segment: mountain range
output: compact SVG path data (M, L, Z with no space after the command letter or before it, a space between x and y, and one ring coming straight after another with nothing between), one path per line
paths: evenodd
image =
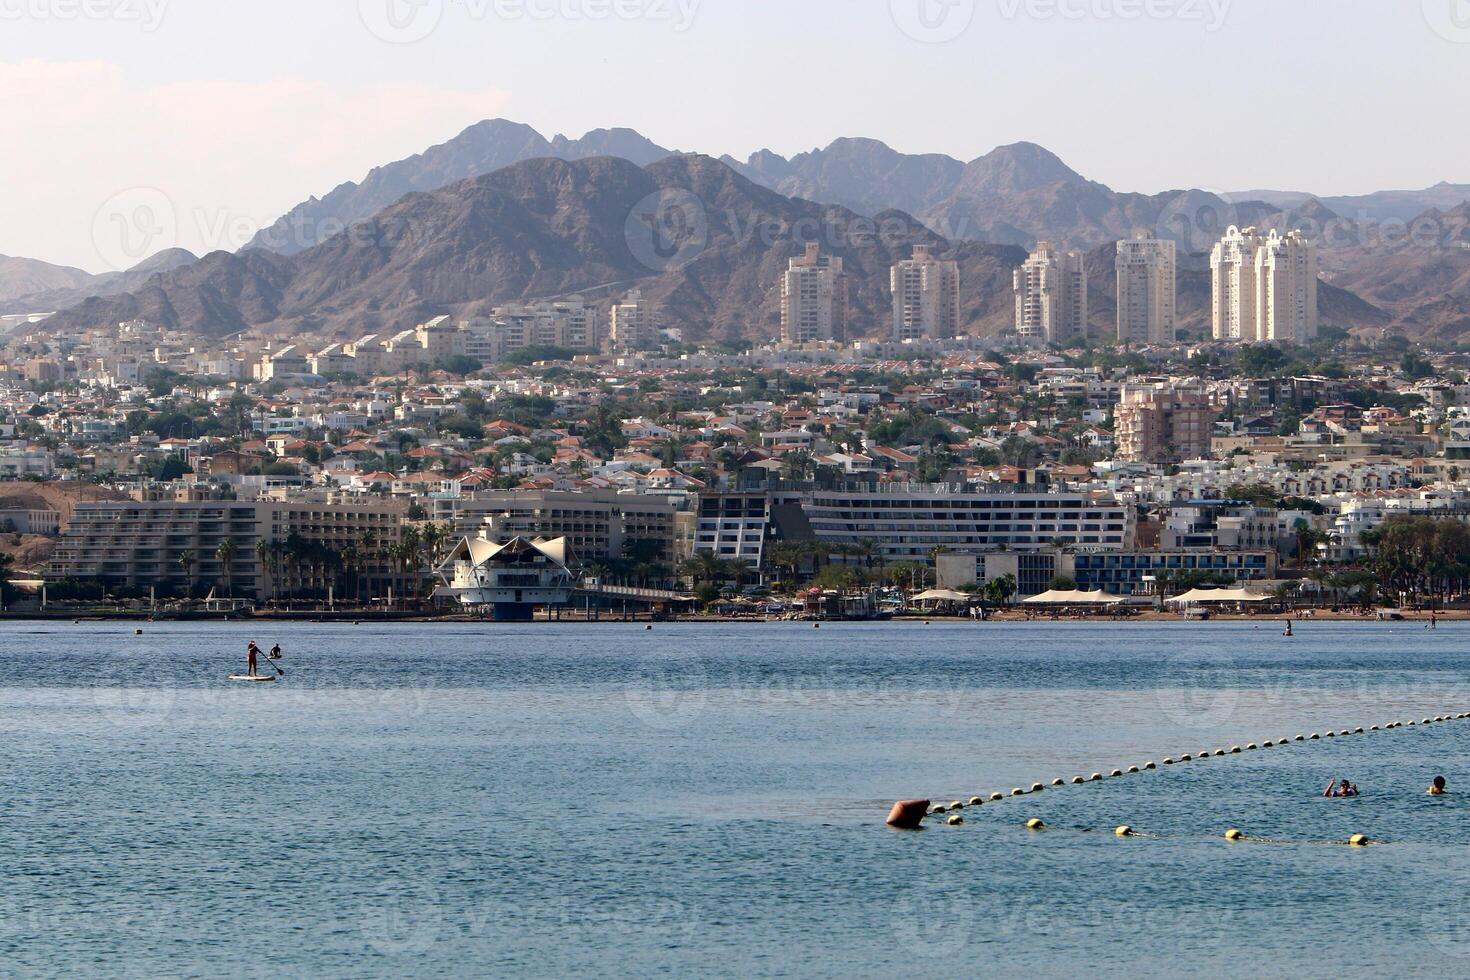
M873 139L846 139L788 159L764 149L743 161L674 153L627 129L595 130L578 139L545 138L527 125L487 119L448 141L298 205L237 254L215 252L192 264L151 270L145 282L115 279L90 285L95 296L55 317L56 325L99 325L137 315L218 335L251 328L339 335L404 328L437 313L475 313L498 303L579 294L599 300L638 284L687 335L769 340L777 332L779 272L815 229L891 226L899 230L876 241L816 236L848 265L855 331L880 336L886 329L887 266L921 240L961 263L963 320L973 332L994 333L1010 320L1009 274L1039 238L1087 251L1095 332L1111 331L1112 244L1141 230L1180 241L1179 316L1198 335L1210 317L1206 251L1229 223L1347 232L1323 237L1321 306L1324 322L1352 330L1391 328L1417 335L1453 337L1470 330L1470 243L1452 229L1470 214L1454 185L1333 200L1354 211L1349 222L1325 200L1288 191L1241 195L1182 189L1151 195L1117 192L1081 176L1044 148L1027 142L1003 146L967 163L940 154L902 154ZM683 195L695 201L708 222L707 240L690 261L669 267L636 253L630 224L651 195ZM1374 240L1373 231L1406 211L1433 226L1434 235L1406 245ZM55 296L76 296L89 285L31 268L29 278Z

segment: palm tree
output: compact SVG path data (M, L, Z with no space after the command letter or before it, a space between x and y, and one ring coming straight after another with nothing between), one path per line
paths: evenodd
M193 583L192 573L192 569L196 561L194 552L190 549L186 549L178 555L177 562L184 572L186 578L185 587L186 592L191 592Z
M226 537L219 542L215 551L215 557L219 561L227 595L232 595L232 569L231 564L238 548L232 538Z
M272 556L272 548L270 543L263 539L257 541L254 549L257 561L260 565L262 576L268 580L270 577L270 560Z
M725 563L711 552L700 551L684 561L681 565L680 571L694 580L696 584L701 583L715 584L725 572Z

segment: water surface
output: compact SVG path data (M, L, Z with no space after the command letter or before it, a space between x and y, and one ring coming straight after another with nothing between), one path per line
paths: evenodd
M1304 623L1289 641L1272 624L935 624L801 624L251 625L88 623L0 623L0 855L0 958L6 973L164 975L841 975L1013 971L1043 976L1207 974L1344 975L1470 973L1470 924L1459 903L1470 876L1470 720L1301 743L1055 790L966 811L966 826L901 834L881 825L896 797L962 798L1220 747L1470 710L1470 626ZM283 683L227 684L249 638L286 647ZM1365 788L1358 800L1322 800L1323 785L1343 775ZM1284 843L1228 843L1219 836L1231 825ZM1328 843L1355 832L1384 842L1363 850ZM1449 777L1452 796L1422 795L1435 772ZM1157 838L1121 841L1110 831L1125 822ZM1051 827L1041 834L1020 827L1034 815Z

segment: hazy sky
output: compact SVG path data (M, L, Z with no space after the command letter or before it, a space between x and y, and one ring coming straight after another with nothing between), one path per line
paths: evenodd
M846 135L872 136L908 152L938 151L968 160L1002 143L1028 139L1048 146L1082 174L1121 190L1283 188L1333 194L1470 181L1470 129L1465 124L1470 78L1470 0L0 0L0 251L101 271L133 261L115 226L123 215L149 214L179 244L196 251L238 245L297 201L447 138L480 118L503 115L552 134L623 124L671 148L743 155L764 146L789 155Z

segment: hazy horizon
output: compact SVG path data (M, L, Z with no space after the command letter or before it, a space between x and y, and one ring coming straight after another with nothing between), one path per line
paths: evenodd
M163 242L199 252L238 245L300 201L449 138L481 119L499 116L527 123L548 137L624 125L671 149L744 157L765 147L789 157L846 136L875 138L904 153L944 153L965 161L1017 140L1039 143L1084 176L1118 190L1150 193L1187 186L1227 192L1266 189L1332 196L1470 182L1470 135L1457 125L1457 96L1470 84L1470 4L1463 0L1416 0L1392 10L1366 0L1326 0L1309 8L1250 0L817 0L800 4L726 0L351 0L304 9L274 0L0 0L0 106L17 140L0 162L7 197L0 252L101 272L126 265L108 251L106 230L118 209L150 208L162 214Z

